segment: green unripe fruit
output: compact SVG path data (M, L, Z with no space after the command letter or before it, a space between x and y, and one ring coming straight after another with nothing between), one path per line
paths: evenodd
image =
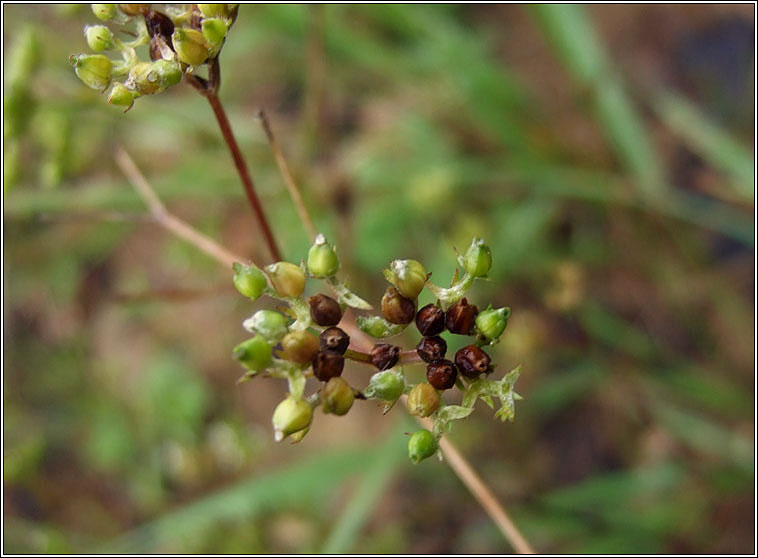
M233 282L237 290L254 301L262 295L267 285L267 281L263 272L253 265L248 266L235 262L232 267L233 271Z
M304 292L306 279L305 275L300 267L292 263L283 261L266 266L265 270L268 275L274 289L280 296L294 298L298 297Z
M108 98L108 103L113 105L126 107L127 112L133 105L135 96L133 92L120 83L116 83L112 88Z
M368 386L364 391L365 396L369 398L375 398L386 401L395 401L402 395L405 385L403 374L399 370L391 369L376 373L371 378Z
M175 51L182 62L191 66L196 66L205 62L210 54L207 42L201 31L193 29L176 28L172 36L172 42Z
M133 66L125 83L126 87L142 95L158 94L164 91L169 87L177 84L181 80L182 74L178 64L174 61L161 59L151 62L140 62Z
M74 66L77 77L89 87L98 90L103 91L110 85L112 73L112 62L104 55L73 55L69 58L69 62Z
M228 4L197 4L198 8L204 17L205 18L210 18L223 17L228 16L229 12Z
M310 404L303 400L289 396L278 405L275 410L272 417L272 422L275 432L275 440L280 441L286 437L307 429L310 425L313 414L313 410Z
M427 280L427 274L423 265L419 262L415 260L395 260L389 265L393 276L393 283L402 296L411 299L415 299L422 290Z
M307 260L307 267L312 276L319 278L323 278L332 276L339 270L339 261L333 247L327 243L323 235L319 234L316 238L314 243L309 250Z
M282 349L280 353L281 358L299 364L305 364L311 362L320 349L319 338L307 331L293 331L285 335L281 341Z
M463 265L467 273L475 277L485 277L491 268L492 262L492 257L490 247L481 239L475 237L463 257Z
M416 432L411 436L408 445L408 452L411 460L415 465L427 458L432 456L437 450L438 446L437 442L434 436L430 431L424 429Z
M85 26L85 35L87 43L91 49L97 52L114 49L115 46L113 34L109 28L103 25Z
M250 318L243 322L243 326L250 331L258 334L262 336L271 343L276 343L284 337L288 330L288 321L286 317L277 311L267 310L259 310Z
M510 308L506 307L498 309L492 309L491 306L477 315L475 322L478 330L480 334L489 340L493 341L499 339L506 327L508 318L511 312Z
M233 357L250 370L258 372L265 370L271 362L272 358L272 348L268 341L261 336L256 336L239 344L233 349Z
M440 404L440 396L433 386L428 383L419 383L411 389L408 395L408 400L407 407L410 414L414 416L423 417L428 417L437 410Z
M341 377L333 377L328 381L323 389L321 394L323 411L326 413L342 416L346 414L352 406L355 398L355 393L352 387Z
M103 21L109 21L116 17L117 13L116 4L91 4L92 11L97 18Z
M201 27L202 25L201 31L209 46L212 52L217 52L223 44L228 29L226 23L222 19L216 18L207 18L202 21Z

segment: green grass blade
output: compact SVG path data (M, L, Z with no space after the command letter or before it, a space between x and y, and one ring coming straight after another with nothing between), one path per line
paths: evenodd
M348 503L337 520L321 551L325 554L340 554L361 549L356 549L355 545L363 527L383 495L393 473L401 463L407 462L407 457L402 439L402 431L407 429L407 422L401 422L403 428L393 428L379 450L376 458L367 470Z
M366 462L378 459L380 453L375 449L352 448L339 450L305 460L294 466L262 475L256 474L232 486L220 490L158 518L124 535L102 548L100 552L126 554L143 553L169 548L180 548L179 543L193 533L221 521L230 521L251 517L266 509L279 508L296 503L311 502L315 504L325 501L334 488L348 475L354 474L363 467Z
M665 186L663 169L650 141L640 116L628 96L619 77L613 72L607 54L583 8L577 5L559 4L533 6L533 11L561 61L580 87L589 91L593 96L595 116L615 149L620 161L635 181L637 188L648 198L659 198L664 192Z
M695 106L681 96L671 93L664 93L654 99L653 106L662 121L677 135L684 141L686 145L711 165L726 175L729 180L727 183L742 201L754 203L754 159L750 152L726 132L711 121Z

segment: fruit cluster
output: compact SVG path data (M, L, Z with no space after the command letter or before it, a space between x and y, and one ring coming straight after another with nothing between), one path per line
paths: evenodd
M211 74L229 29L236 19L238 4L208 4L164 5L166 13L153 9L150 4L91 4L92 10L96 17L102 21L126 27L124 33L136 36L130 41L119 39L108 26L102 24L86 26L84 32L88 45L96 54L72 55L68 60L74 67L76 75L88 86L103 92L112 85L108 98L109 103L129 110L137 97L158 94L181 81L183 75L194 75L199 66L207 64ZM136 49L142 45L149 45L149 60L139 60ZM113 60L102 53L108 51L120 52L121 60Z
M315 407L321 406L324 412L339 415L347 414L357 399L373 399L383 402L386 413L403 394L407 394L408 411L414 416L431 418L434 422L433 432L422 430L412 435L409 441L409 455L414 463L432 455L438 450L438 440L454 420L469 416L478 397L492 407L494 398L500 399L501 406L496 415L504 420L513 418L514 383L520 371L516 369L500 380L487 379L494 367L484 348L497 342L505 329L510 312L508 308L488 308L481 312L463 296L476 278L486 277L491 265L491 250L479 239L475 239L459 262L464 273L455 275L449 289L432 284L422 264L414 260L394 260L384 274L390 284L380 302L381 315L359 315L356 319L357 328L370 336L381 339L399 334L413 322L423 337L414 350L403 351L400 346L380 341L367 353L351 347L351 339L345 329L360 334L348 323L340 327L346 306L367 312L372 307L348 289L336 276L340 262L333 247L319 234L301 266L288 262L279 262L260 269L252 265L234 264L234 284L241 293L254 300L265 294L287 303L287 307L277 310L259 310L243 323L244 327L256 335L235 347L234 356L247 370L241 381L259 375L283 378L289 381L289 394L275 409L272 420L277 441L289 436L296 443L309 431ZM372 366L375 372L362 390L352 387L342 376L346 359ZM453 334L474 337L473 341L456 352L452 360L446 359L447 343L440 335L446 330ZM303 295L308 277L326 281L335 297L319 292L305 300ZM402 366L426 364L426 381L412 385L407 382ZM445 404L439 393L457 386L463 393L461 405ZM424 288L429 289L438 300L417 310L417 298ZM307 377L313 377L324 384L310 396L304 395Z

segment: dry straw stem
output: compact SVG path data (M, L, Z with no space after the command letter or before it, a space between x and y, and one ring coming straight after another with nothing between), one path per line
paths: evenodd
M129 155L121 146L117 146L114 155L116 162L131 184L145 202L154 221L176 236L183 239L215 259L230 270L235 262L245 261L246 259L232 253L179 218L169 212L160 200L151 186Z
M260 110L258 115L282 176L298 213L300 219L311 241L317 236L318 232L310 216L299 189L296 184L281 150L275 137L264 110Z
M447 438L441 437L439 444L445 458L451 468L497 526L518 554L536 554L534 550L507 513L505 509L481 478L454 445ZM417 417L417 421L425 428L432 430L433 424L429 419ZM403 394L404 402L407 407L407 396Z
M180 219L169 213L127 152L118 145L115 152L116 162L132 185L146 203L154 220L168 231L194 245L229 269L234 262L243 261L241 257L230 252ZM498 527L517 553L522 554L535 554L534 550L510 518L503 507L489 488L465 458L449 440L443 437L439 443L448 464ZM370 347L373 343L354 324L352 319L345 321L344 327L351 337L351 344L359 348ZM425 428L432 429L431 421L427 419L417 419ZM407 396L403 395L403 401L407 406Z

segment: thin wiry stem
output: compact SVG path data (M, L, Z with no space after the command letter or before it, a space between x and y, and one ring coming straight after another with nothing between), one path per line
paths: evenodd
M253 181L233 132L224 108L218 95L218 91L220 84L220 65L217 58L209 62L209 76L208 80L189 74L185 74L186 81L208 100L218 124L224 140L227 145L249 201L264 237L271 256L275 262L283 259L276 242L264 210L256 191Z
M115 154L116 161L135 189L146 202L155 221L170 232L194 245L200 250L206 253L228 268L236 261L244 261L241 257L231 253L183 221L169 213L148 182L123 148L117 146ZM535 554L534 550L510 518L503 506L465 458L449 440L444 437L440 440L440 446L448 464L498 527L517 553L522 554ZM372 341L355 326L352 317L340 326L347 331L356 349L351 349L356 353L368 356L364 351L373 345ZM427 419L417 419L425 428L432 429L431 421ZM403 395L404 402L407 406L407 396ZM360 356L355 360L362 360Z
M317 236L318 232L312 220L299 190L289 169L288 165L275 137L264 110L260 110L258 115L282 176L298 213L300 219L311 241Z
M145 202L154 221L175 235L185 240L230 269L233 263L245 261L241 256L232 253L169 212L160 200L154 190L126 151L121 147L117 145L114 155L116 162L131 184Z
M536 554L534 550L507 513L504 507L470 464L450 440L443 436L440 440L439 444L446 461L454 472L497 526L516 552L520 554ZM417 417L418 422L425 428L432 430L432 420ZM404 402L407 407L407 396L403 395Z
M218 121L219 127L230 151L236 168L241 179L247 195L264 236L271 255L274 261L281 261L282 257L275 240L264 211L256 192L253 182L233 133L225 111L219 97L214 93L206 96Z

